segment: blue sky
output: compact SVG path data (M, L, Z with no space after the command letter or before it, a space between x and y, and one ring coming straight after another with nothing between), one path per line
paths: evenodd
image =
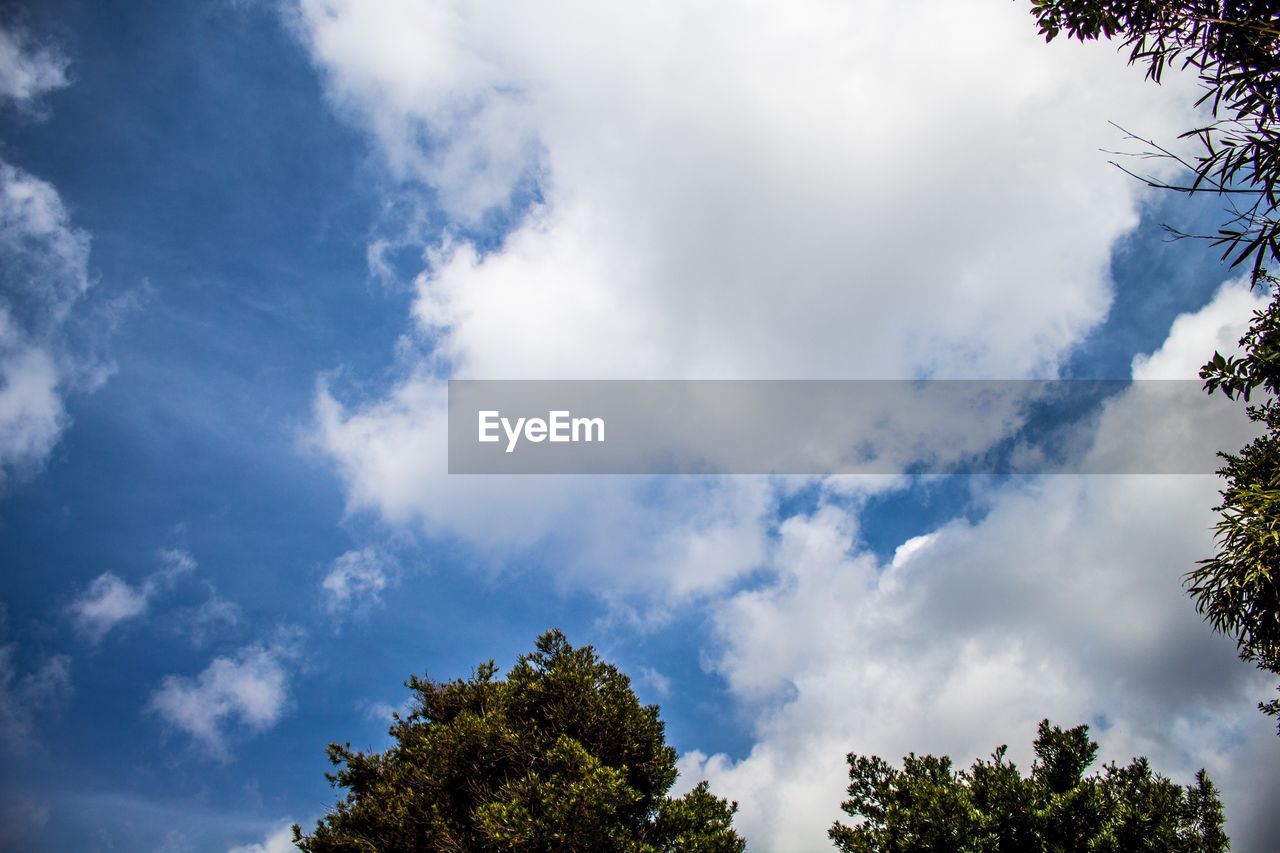
M395 2L46 2L0 6L1 269L0 382L0 747L5 750L3 845L22 850L279 850L282 823L314 821L334 797L323 777L329 740L378 748L410 672L453 679L490 657L506 667L551 625L598 649L632 676L642 700L659 703L686 776L742 802L739 825L755 850L820 849L841 797L843 752L946 751L965 762L1005 741L1026 752L1040 717L1094 724L1108 759L1142 754L1183 782L1204 765L1224 789L1238 850L1265 849L1276 828L1267 812L1280 746L1253 706L1269 688L1194 616L1177 579L1209 547L1213 478L527 478L452 478L442 472L442 378L1193 377L1196 359L1232 342L1256 301L1195 241L1167 244L1158 225L1211 230L1217 210L1151 195L1105 163L1117 120L1169 139L1188 124L1195 87L1178 79L1156 90L1104 46L1040 45L1022 3L939 14L871 2L861 17L823 3L743 11L710 0L670 14L637 9ZM1140 442L1117 404L1099 434Z

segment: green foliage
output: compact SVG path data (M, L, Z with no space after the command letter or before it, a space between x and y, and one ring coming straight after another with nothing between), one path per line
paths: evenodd
M1264 426L1265 432L1237 454L1220 454L1227 462L1219 472L1227 481L1216 509L1221 516L1216 528L1218 552L1187 575L1187 586L1199 610L1217 630L1235 637L1241 657L1271 672L1280 674L1280 493L1280 291L1273 277L1263 276L1274 292L1268 308L1257 312L1240 343L1244 355L1225 358L1217 352L1201 371L1206 390L1246 402L1248 418ZM1280 702L1273 701L1259 706L1267 713L1280 717Z
M1185 166L1192 178L1182 185L1145 178L1148 185L1188 193L1213 192L1228 200L1230 216L1211 240L1235 266L1249 261L1255 286L1276 286L1263 264L1280 259L1280 130L1275 126L1280 109L1280 4L1272 0L1032 0L1034 15L1047 41L1063 33L1078 39L1119 38L1130 50L1130 63L1145 63L1149 79L1159 82L1165 69L1176 64L1197 73L1205 91L1199 103L1209 105L1213 120L1182 135L1199 140L1204 151L1191 163L1148 140L1148 155L1170 158ZM1245 402L1249 418L1264 425L1267 433L1235 454L1221 454L1227 463L1218 473L1226 479L1216 527L1218 553L1187 575L1187 587L1199 611L1216 629L1235 637L1241 657L1271 672L1280 673L1280 463L1280 310L1274 297L1269 309L1256 313L1241 343L1246 355L1227 359L1217 352L1201 373L1207 391ZM1280 717L1280 700L1259 705L1266 712ZM1254 405L1251 398L1260 388L1266 399Z
M1035 745L1036 760L1027 778L1005 759L1006 747L1000 746L989 761L978 760L968 771L954 771L948 757L907 755L900 771L878 757L848 755L851 783L842 810L863 820L854 826L835 823L828 832L838 849L855 853L1028 853L1056 851L1219 853L1230 846L1223 829L1222 807L1215 788L1202 770L1193 785L1184 788L1155 773L1142 757L1123 768L1111 763L1091 778L1083 775L1096 756L1098 745L1089 739L1086 725L1066 730L1041 721Z
M666 744L658 707L640 705L625 674L600 660L590 646L573 649L560 632L552 630L538 639L535 652L523 656L503 681L492 661L479 667L472 678L443 683L413 677L406 683L416 694L416 708L406 717L396 716L390 732L397 743L384 753L353 752L348 745L330 744L329 757L338 768L328 779L349 792L306 838L295 826L297 846L312 853L335 851L593 851L739 853L746 847L731 825L736 806L712 795L704 782L681 798L665 796L676 778L675 751Z
M1041 33L1050 41L1062 33L1083 40L1118 37L1130 51L1130 63L1145 63L1149 77L1158 83L1168 66L1187 67L1198 75L1205 91L1199 102L1210 107L1213 120L1182 135L1199 140L1204 152L1191 164L1156 145L1148 154L1175 159L1190 169L1191 181L1181 185L1146 179L1151 185L1190 193L1205 192L1221 194L1231 202L1230 217L1212 240L1235 265L1250 261L1256 276L1268 258L1280 259L1280 220L1275 213L1280 197L1280 135L1274 127L1280 100L1280 7L1272 0L1047 0L1031 0Z

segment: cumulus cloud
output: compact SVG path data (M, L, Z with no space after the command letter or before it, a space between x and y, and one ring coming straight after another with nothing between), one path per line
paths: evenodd
M1108 758L1143 754L1182 779L1204 764L1223 786L1240 849L1265 839L1277 768L1271 725L1252 708L1267 686L1204 626L1181 591L1180 574L1211 549L1213 477L1051 477L996 489L981 522L954 521L904 545L888 566L858 547L858 496L903 483L843 478L824 485L821 509L775 523L794 480L448 477L444 378L1047 378L1109 310L1111 248L1138 222L1145 189L1107 166L1097 150L1116 145L1110 119L1164 141L1193 125L1194 81L1172 78L1153 88L1108 45L1044 44L1020 4L797 3L743 6L708 0L670 7L630 3L560 4L297 0L292 16L339 112L368 132L394 176L420 182L458 226L429 247L411 311L419 352L401 349L400 378L381 395L359 398L322 383L316 395L316 438L344 476L350 506L500 555L540 548L560 582L590 588L623 609L638 591L665 601L705 601L717 630L712 665L758 721L748 757L686 755L686 779L710 776L716 791L742 801L739 823L760 849L829 850L824 828L839 814L848 749L894 757L930 749L967 761L1006 741L1025 765L1038 719L1093 723ZM1134 364L1136 378L1175 376L1239 335L1251 297L1229 287L1203 312L1178 320L1164 348ZM1095 453L1142 449L1120 400L1099 419ZM522 205L500 244L466 238L489 213Z
M296 850L293 843L292 822L286 821L271 831L261 842L239 845L229 848L228 853L291 853Z
M1198 377L1200 369L1215 351L1228 356L1240 353L1239 340L1244 331L1243 323L1248 321L1256 311L1263 310L1269 301L1265 292L1250 287L1246 278L1224 282L1207 306L1196 312L1185 313L1175 318L1166 341L1153 353L1136 355L1132 362L1132 375L1135 380L1190 379Z
M764 521L776 503L778 489L788 485L754 477L694 478L489 476L452 478L447 474L444 384L434 379L402 385L390 398L359 413L346 410L323 388L316 406L318 442L335 457L349 484L351 508L373 508L395 524L419 524L432 535L459 535L500 565L507 555L537 545L560 566L562 583L592 583L603 595L639 593L661 603L689 600L723 587L758 563L764 552Z
M1123 762L1140 753L1185 783L1203 766L1223 789L1232 832L1241 850L1263 849L1278 830L1271 811L1279 763L1272 724L1253 707L1268 694L1268 681L1236 658L1232 642L1211 632L1182 591L1180 576L1210 551L1217 482L1213 477L1056 476L1010 486L993 494L990 512L975 524L958 520L904 544L887 566L857 547L857 515L832 504L785 521L769 562L772 579L714 606L718 650L712 662L739 700L756 711L756 743L747 757L685 755L683 768L688 780L710 777L716 790L743 803L740 822L753 843L766 849L827 850L824 828L836 818L845 782L844 752L875 753L894 760L910 751L948 753L964 764L1005 742L1025 768L1037 719L1090 723L1106 758ZM1216 341L1237 339L1258 297L1230 284L1204 310L1178 319L1163 347L1136 367L1175 363L1175 354L1205 353ZM1099 439L1141 446L1140 429L1107 438L1103 433L1128 424L1102 419Z
M774 506L777 487L745 479L661 486L635 480L447 477L444 375L477 378L830 378L1055 376L1058 362L1107 313L1110 249L1138 220L1143 188L1107 165L1096 149L1116 142L1109 120L1121 117L1150 136L1171 139L1190 121L1191 81L1152 88L1106 45L1043 45L1024 9L1011 4L955 3L944 11L895 3L738 5L706 0L670 11L635 3L543 4L298 0L290 16L340 113L367 131L394 175L423 185L460 227L429 246L411 312L419 351L403 350L401 379L380 396L360 398L322 382L316 397L316 436L345 478L350 506L441 536L458 536L497 556L548 543L562 581L675 601L710 594L753 570L763 556L762 522ZM487 213L520 202L532 181L538 191L498 246L464 236Z
M229 759L228 742L234 730L255 733L272 727L282 718L288 707L292 663L296 656L295 645L287 640L270 644L254 644L242 647L230 656L218 656L198 675L192 677L166 676L150 698L147 709L176 729L185 733L211 756L221 760Z
M389 163L428 184L458 217L477 216L534 176L543 200L496 252L459 239L439 246L421 280L415 317L462 371L474 376L882 376L962 369L980 376L1051 370L1059 354L1102 317L1109 302L1107 263L1112 242L1136 223L1140 187L1102 162L1096 147L1116 140L1107 120L1120 116L1166 139L1185 125L1188 87L1173 79L1167 93L1152 89L1107 46L1045 48L1021 7L954 3L945 12L884 2L848 6L818 2L751 8L707 0L671 13L639 4L544 4L307 0L297 3L297 24L339 107L372 133ZM910 318L911 334L883 318Z
M0 27L0 101L6 100L20 107L28 107L46 93L66 86L69 82L67 71L69 61L54 47L38 45L25 29Z
M397 563L392 557L373 547L348 551L333 562L321 583L321 590L326 611L335 616L362 611L380 602L382 592L394 583L399 571Z
M179 549L162 549L158 555L163 567L145 578L140 584L133 585L111 572L105 572L94 579L69 605L68 611L76 627L91 643L98 643L116 626L145 614L152 599L163 590L169 588L177 578L195 570L196 563L189 553Z

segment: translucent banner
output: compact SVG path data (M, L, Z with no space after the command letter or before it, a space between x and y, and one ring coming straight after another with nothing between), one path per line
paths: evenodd
M448 467L452 474L1030 474L1055 473L1124 474L1208 474L1221 467L1218 451L1236 451L1257 433L1239 404L1204 393L1198 380L1028 380L685 380L453 380L449 382Z

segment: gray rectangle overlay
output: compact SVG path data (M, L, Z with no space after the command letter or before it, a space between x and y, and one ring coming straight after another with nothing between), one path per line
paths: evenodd
M1236 451L1258 434L1239 404L1204 392L1198 380L534 380L449 380L448 461L450 474L1031 474L1054 473L1127 474L1209 474L1221 467L1218 451Z

